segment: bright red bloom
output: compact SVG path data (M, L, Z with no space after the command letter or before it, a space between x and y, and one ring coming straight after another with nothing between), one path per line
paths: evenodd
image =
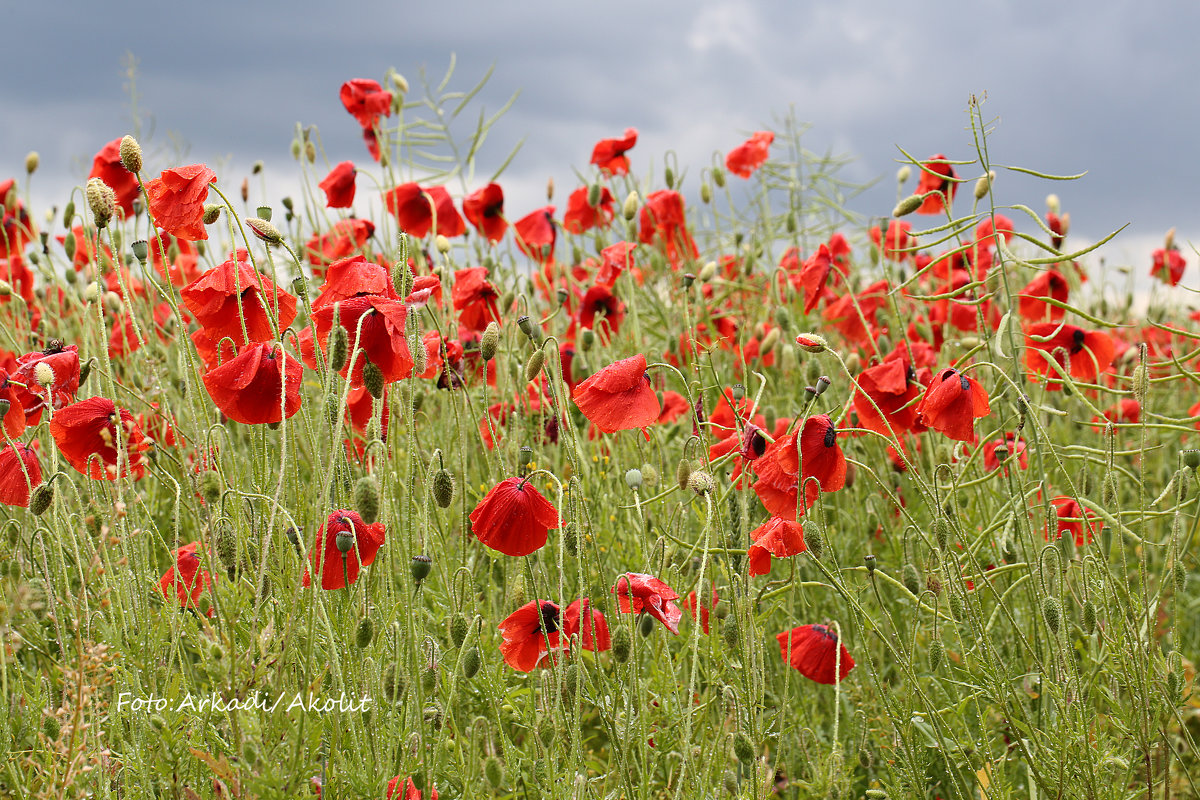
M0 244L0 259L11 259L19 262L26 245L36 237L37 233L30 217L22 202L16 198L17 191L15 179L0 180Z
M719 599L715 583L711 587L711 597L701 597L699 604L700 623L704 634L710 633L710 620L711 614L719 602ZM688 611L692 618L696 619L697 607L697 592L692 590L684 600L683 607Z
M357 512L349 510L336 510L329 514L327 521L319 530L310 554L310 559L313 569L321 572L321 588L328 590L340 589L356 582L361 566L371 565L385 540L386 529L382 522L366 524ZM311 577L307 568L302 583L306 587L311 585ZM344 553L338 545L339 538L349 547Z
M1040 273L1025 286L1018 295L1019 312L1024 319L1031 322L1057 322L1063 318L1066 309L1045 302L1045 299L1052 299L1061 303L1066 303L1069 296L1069 285L1063 275L1055 270L1051 269Z
M1150 274L1170 286L1176 286L1180 281L1186 267L1186 262L1179 250L1174 248L1168 250L1159 248L1153 252L1153 260Z
M75 469L93 479L114 480L132 473L139 478L144 474L145 452L153 446L153 442L137 425L132 414L127 409L117 409L111 400L101 397L94 397L64 407L55 413L49 425L50 433L63 456ZM122 436L125 457L118 467L118 451L115 440Z
M357 253L366 243L374 233L375 224L368 220L353 218L348 218L337 221L331 230L319 235L315 234L306 244L307 259L314 268L314 274L319 276L321 271L326 264Z
M601 252L601 265L595 279L597 284L613 286L625 269L632 267L632 251L638 247L636 243L621 241L604 248Z
M639 354L611 364L577 385L572 394L573 399L585 416L604 433L648 427L656 422L661 412L660 401L650 384L645 356Z
M463 201L463 213L468 221L484 236L491 242L497 242L503 237L509 224L504 216L504 195L501 187L495 183L489 184L467 196Z
M887 280L881 280L869 286L856 296L847 293L825 306L823 317L849 340L858 343L865 343L871 340L871 328L874 328L878 310L885 305L889 287Z
M179 238L191 241L208 239L208 235L202 220L204 203L208 195L208 186L216 181L216 173L203 164L196 164L163 171L159 177L147 183L145 187L149 200L149 209L156 226Z
M469 516L473 533L484 545L510 556L524 556L536 551L546 544L549 530L558 528L562 522L557 510L527 479L512 477L500 482L482 499Z
M1115 423L1137 424L1140 420L1141 408L1139 402L1133 398L1121 398L1115 406L1105 411L1102 417L1094 417L1092 421L1098 423L1104 421ZM1101 426L1094 426L1097 431L1101 430Z
M726 158L726 167L730 172L743 178L749 178L752 173L767 160L769 153L769 146L774 142L775 134L769 131L757 131L749 139L729 152Z
M388 211L394 215L401 230L419 239L425 237L433 229L436 216L436 233L449 237L461 236L466 230L465 222L456 209L448 191L442 186L423 188L414 182L399 185L384 193L383 197Z
M679 595L667 585L657 578L649 574L627 573L618 579L612 591L616 593L620 611L627 614L644 612L658 620L673 634L678 635L678 625L682 617L682 611L674 601L679 600Z
M356 191L356 174L355 165L350 161L343 161L336 165L318 185L326 194L328 208L348 208L352 206Z
M16 443L0 449L0 505L19 507L28 507L32 490L42 483L42 473L36 452L32 446Z
M614 295L611 286L600 284L590 288L583 297L578 310L578 322L585 327L596 329L601 319L604 324L600 332L603 341L608 341L609 334L614 335L618 332L625 315L625 305ZM599 314L600 320L596 320Z
M559 606L551 601L538 600L526 603L501 622L498 628L504 638L499 648L506 664L516 670L528 673L537 667L545 657L564 646L562 639L562 620Z
M1084 509L1075 499L1068 496L1057 496L1051 500L1057 518L1055 539L1061 538L1064 533L1070 533L1073 537L1075 544L1081 546L1091 542L1100 529L1101 523L1090 509ZM1051 536L1048 527L1045 533L1046 540L1050 540Z
M663 247L667 256L673 267L678 268L684 260L698 258L699 252L686 226L684 201L680 193L670 190L659 190L648 195L639 215L639 242L645 244L656 242Z
M808 549L804 539L802 526L793 520L774 516L750 533L753 543L748 550L749 574L753 576L769 574L772 556L779 558L790 557L804 552Z
M845 485L846 467L845 457L837 443L837 430L828 414L807 418L800 430L777 438L754 464L758 478L753 488L769 512L775 516L795 518L799 497L799 487L802 482L805 488L805 510L812 505L819 491L830 492L840 490Z
M593 228L607 226L613 220L615 199L608 187L601 187L597 204L593 207L589 202L590 188L585 186L572 192L568 200L567 210L564 215L563 226L568 233L580 234Z
M544 264L553 258L557 230L553 218L555 207L551 205L534 211L517 221L513 225L519 249L528 256Z
M898 358L887 360L864 371L856 380L861 391L856 391L853 404L860 426L887 436L896 436L905 431L919 432L922 426L917 422L916 399L920 393L916 373L906 360Z
M7 401L8 405L7 410L0 414L0 429L9 439L15 439L23 433L27 425L26 412L18 392L19 387L13 384L7 370L0 369L0 401Z
M384 91L378 82L370 79L353 79L343 84L340 89L340 98L347 111L353 115L363 129L371 129L381 116L390 116L393 97L391 92Z
M417 789L411 777L402 778L401 776L395 776L389 783L385 800L422 800L422 792ZM438 800L438 793L436 788L431 788L431 800Z
M827 244L821 244L817 252L805 260L799 271L799 275L793 278L793 285L803 289L805 297L804 310L805 314L810 313L824 294L827 281L831 273L835 272L832 254ZM839 278L841 273L835 273Z
M881 233L879 226L873 226L869 231L870 238L880 251L883 258L895 261L903 261L913 257L912 248L916 247L915 239L910 235L911 223L903 220L893 220L888 223L886 235Z
M376 295L396 299L392 285L391 277L387 269L381 265L368 261L360 254L338 260L330 265L326 272L320 295L311 303L314 311L360 295Z
M489 323L500 319L500 311L497 305L499 294L494 287L487 279L488 268L480 266L456 271L452 294L453 306L459 313L459 323L471 331L482 332Z
M303 368L301 363L274 344L252 343L242 349L238 356L203 374L203 382L211 398L225 416L237 422L247 424L262 424L277 423L292 416L300 409L301 399L299 391Z
M160 276L169 280L175 287L181 287L198 279L201 274L199 267L199 255L192 243L157 230L148 240L148 247L153 265Z
M363 386L363 370L368 360L382 372L385 385L409 376L415 365L405 338L407 309L404 303L377 295L360 295L343 300L335 307L339 314L336 322L346 331L351 356L340 373L356 386ZM314 312L312 317L316 330L316 339L325 350L334 321L335 306L327 305ZM357 346L363 353L353 357ZM349 371L353 360L353 372Z
M14 381L10 385L25 412L27 425L36 425L40 420L43 410L48 404L56 410L73 401L79 387L81 367L77 345L52 344L44 351L37 351L20 356L12 373ZM49 385L43 388L37 380L37 365L45 363L51 369L52 379Z
M1013 434L1006 434L1004 438L991 440L985 443L983 447L983 459L985 469L992 471L1000 468L1002 464L996 451L1001 447L1007 448L1008 454L1005 459L1005 464L1012 463L1012 459L1016 458L1018 467L1023 470L1028 467L1028 459L1026 442Z
M1006 216L996 213L993 218L989 216L976 227L976 248L992 248L995 244L997 230L1006 244L1011 241L1015 231L1014 223Z
M840 643L834 630L824 625L803 625L778 634L776 638L779 644L782 658L806 677L820 684L831 685L841 682L856 664L845 647Z
M638 134L636 128L627 128L622 138L600 140L594 147L590 163L598 166L602 173L613 175L624 175L629 173L629 160L625 153L636 145Z
M117 205L126 217L132 216L134 200L139 196L140 187L136 176L123 166L120 155L121 137L109 142L94 156L92 169L87 178L99 178L115 192Z
M931 382L917 408L918 421L930 428L940 432L952 439L968 442L976 442L974 420L988 415L990 411L988 392L973 378L965 375L955 368L947 368L936 375Z
M564 614L563 634L568 638L578 635L583 649L595 652L603 652L611 649L611 637L607 622L602 612L591 607L589 598L576 599L569 605Z
M268 341L276 337L271 324L272 311L278 313L278 328L283 331L296 317L296 298L277 287L271 279L259 273L248 263L230 258L179 291L185 306L210 335L219 338L227 336L240 346L250 342Z
M1059 372L1051 364L1050 358L1076 382L1095 383L1100 373L1106 371L1113 361L1115 354L1115 344L1109 335L1098 331L1087 331L1076 326L1050 322L1030 325L1026 330L1026 361L1028 369L1034 374L1045 376L1046 390L1057 391L1062 389L1063 382Z
M930 161L922 164L919 181L916 191L917 195L933 192L941 193L928 196L917 210L918 214L937 214L952 203L957 189L956 174L951 164L946 161L944 154L936 154Z
M208 571L201 568L201 558L197 551L202 546L197 542L192 542L177 549L175 553L175 565L169 568L160 579L160 589L164 597L168 599L176 598L181 608L196 608L201 595L216 581Z

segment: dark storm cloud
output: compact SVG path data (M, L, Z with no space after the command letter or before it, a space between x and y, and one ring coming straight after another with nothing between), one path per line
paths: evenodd
M330 4L310 1L283 3L123 4L114 11L73 4L18 4L6 9L6 45L0 49L0 152L2 176L19 173L26 150L39 150L43 166L35 182L35 206L55 203L84 178L98 147L131 130L131 107L121 68L122 52L135 53L148 150L164 165L177 155L225 166L237 183L256 159L266 162L271 183L296 180L289 149L295 124L317 124L330 159L367 161L358 130L336 98L341 82L352 77L381 77L390 66L405 74L416 91L421 66L436 84L454 51L459 61L453 88L466 89L493 64L495 74L477 102L493 111L519 89L521 98L493 132L480 159L480 181L522 136L527 144L506 175L514 214L542 203L544 180L552 174L564 190L574 185L572 167L585 171L592 143L634 125L641 133L634 163L643 170L670 149L695 170L789 110L814 125L804 143L814 151L848 151L858 159L846 174L856 180L884 179L854 203L863 215L887 214L895 200L897 144L921 159L940 151L957 160L975 156L966 108L970 96L987 94L983 109L994 161L1058 173L1090 172L1078 183L1050 185L1006 172L997 183L997 198L1041 209L1044 195L1055 190L1072 216L1074 231L1092 240L1129 221L1128 241L1150 241L1176 225L1184 237L1200 232L1194 136L1200 96L1187 56L1200 13L1194 3L1117 4L1008 2L984 8L960 3L633 2L492 4L479 2Z

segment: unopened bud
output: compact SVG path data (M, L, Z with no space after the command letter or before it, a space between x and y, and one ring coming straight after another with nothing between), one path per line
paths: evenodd
M29 505L30 512L35 516L40 516L47 510L53 501L54 492L52 483L46 483L36 488L31 495Z
M716 261L708 261L702 267L697 276L701 282L709 282L716 274L718 267Z
M979 178L974 187L974 199L981 200L987 195L990 190L992 181L996 178L996 174L994 171L989 171L988 175Z
M435 501L440 508L448 508L453 501L455 490L454 478L450 472L443 467L434 473L432 491Z
M911 177L912 171L910 165L904 165L898 169L896 177L899 185L905 184Z
M472 647L463 653L461 665L462 675L465 680L471 680L480 670L482 661L481 657L481 653L478 647Z
M945 658L945 646L943 640L936 638L931 641L928 654L930 670L936 672Z
M691 460L686 459L681 459L678 464L676 477L679 488L684 489L688 488L693 469Z
M116 211L116 199L114 190L100 178L90 178L86 186L86 196L97 227L102 228L106 227Z
M346 365L348 358L349 341L346 329L338 325L331 329L328 341L329 365L334 372L340 372Z
M762 340L759 350L760 354L766 354L772 351L779 341L781 333L779 328L772 328Z
M721 631L722 638L727 648L732 651L736 651L740 644L740 629L736 615L731 614L723 620Z
M1053 597L1047 597L1042 604L1042 612L1048 628L1054 634L1058 633L1060 624L1061 608L1057 600Z
M219 219L222 208L219 204L206 204L203 206L202 221L204 225L210 225L215 223Z
M1167 231L1164 240L1164 249L1168 251L1175 249L1175 244L1176 228L1173 227Z
M140 173L143 166L143 160L142 151L139 144L135 138L129 135L125 135L122 139L119 146L120 159L123 166L131 173Z
M626 221L632 221L637 214L639 199L638 195L636 191L631 191L623 203L622 210L623 215Z
M613 657L619 663L625 663L630 658L632 647L632 642L628 627L624 624L620 624L613 633L611 640Z
M362 373L363 383L373 398L377 399L381 399L384 393L385 383L384 375L378 366L367 360L363 367Z
M32 175L38 168L40 161L39 153L35 151L30 151L25 158L25 168L28 175Z
M552 200L554 195L555 187L554 180L552 176L547 179L546 192L546 196L548 201Z
M499 325L494 321L488 322L488 324L481 337L480 344L480 355L486 361L490 361L495 355L498 347L499 339Z
M1149 377L1148 368L1143 360L1135 366L1132 375L1132 393L1139 404L1145 404L1149 386Z
M374 476L369 475L361 477L356 483L353 494L355 508L365 523L374 524L379 517L381 497L379 484Z
M712 190L710 185L706 182L701 184L700 191L700 197L702 202L706 204L711 203L712 199Z
M469 623L465 616L460 612L453 614L449 627L450 638L454 647L461 647L465 640L469 629Z
M915 194L907 197L900 201L895 207L892 213L892 217L899 218L915 212L923 203L925 198L924 194L919 195Z
M538 348L532 353L525 366L524 374L526 382L531 382L536 380L540 374L545 363L546 358L544 349Z
M726 182L723 170L719 167L713 167L712 174L713 182L717 188L723 188Z
M220 475L216 470L207 470L201 475L200 482L200 494L206 505L211 506L215 505L219 501L222 490L222 483Z
M734 737L733 746L734 755L742 764L750 764L754 759L754 745L745 733L739 731Z
M920 574L914 564L904 564L902 571L902 581L906 589L914 596L919 594L921 590Z
M435 246L439 253L444 256L450 251L451 245L449 240L445 235L439 234L435 237Z
M1097 624L1097 614L1095 605L1090 599L1084 602L1081 614L1081 625L1085 634L1090 635L1096 630Z
M246 222L259 239L270 244L280 244L283 240L282 234L272 223L264 219L253 217L246 219Z
M373 638L373 623L371 617L367 616L361 619L357 628L355 640L356 646L360 649L364 649L369 646Z
M796 342L803 351L814 354L821 353L828 349L828 344L824 337L814 333L802 333L796 337Z

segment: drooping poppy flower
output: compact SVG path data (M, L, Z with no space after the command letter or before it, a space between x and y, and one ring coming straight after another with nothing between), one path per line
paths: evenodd
M976 228L975 235L976 239L975 244L976 248L988 249L994 247L997 231L1001 236L1006 244L1010 242L1015 233L1015 226L1011 219L1001 214L995 214L994 217L990 216L983 220Z
M585 186L575 190L571 193L563 220L563 227L568 233L580 234L597 227L606 227L614 218L614 205L615 199L608 187L601 187L595 206L590 204L590 188Z
M710 633L710 618L713 611L719 603L718 595L715 582L711 586L711 593L709 597L701 596L697 603L697 591L691 591L684 600L683 606L695 620L697 615L697 606L699 606L699 616L702 629L705 634Z
M1013 434L1006 434L1004 438L990 440L983 445L983 458L985 470L993 471L998 469L1003 465L1011 464L1015 458L1018 467L1023 470L1028 468L1028 458L1026 442ZM1001 447L1008 451L1003 462L997 452Z
M683 198L679 193L671 190L660 190L649 194L639 214L639 242L645 244L656 242L662 247L673 267L677 268L686 260L698 258L699 251L687 228Z
M336 323L346 330L351 356L340 373L355 386L363 386L363 371L367 360L379 369L386 385L408 376L414 368L414 362L405 337L407 310L404 303L377 295L359 295L314 311L312 318L316 329L316 340L325 350L332 327ZM355 356L356 347L364 352ZM339 312L335 321L335 311Z
M645 356L639 354L611 364L577 385L572 394L573 400L587 418L601 431L605 433L648 427L656 422L661 412L660 401L650 384Z
M749 178L752 173L767 160L769 153L769 146L774 142L775 134L769 131L757 131L746 141L729 152L726 158L726 167L730 172L743 178Z
M613 286L624 270L632 266L632 252L639 246L635 243L622 241L604 248L601 252L601 265L595 279L597 284Z
M559 528L561 521L558 511L527 479L512 477L502 481L492 488L469 515L473 534L486 546L510 556L525 556L546 545L549 530Z
M114 480L132 473L138 479L144 474L145 453L154 443L137 425L132 414L127 409L117 409L112 401L102 397L93 397L64 407L55 413L49 425L50 433L63 456L75 469L93 479ZM118 463L117 436L122 438L125 458Z
M25 411L27 425L36 425L40 421L43 409L48 405L56 410L73 401L79 387L81 368L77 345L64 346L58 342L52 341L46 350L25 354L19 357L9 385L14 391L18 401ZM50 381L44 388L38 378L38 371L46 378L45 369L50 369Z
M845 647L840 642L834 630L824 625L803 625L778 634L776 638L779 644L782 658L792 667L808 678L820 684L831 685L842 682L856 664Z
M1092 542L1095 535L1099 533L1101 523L1090 509L1084 509L1074 498L1067 496L1058 496L1050 500L1056 515L1056 522L1052 521L1051 525L1056 525L1056 532L1052 537L1048 526L1045 532L1046 540L1061 538L1064 533L1071 534L1077 547Z
M327 198L326 207L331 208L348 208L352 206L356 191L356 172L355 165L350 161L343 161L336 165L318 185L325 193Z
M926 197L916 212L920 214L937 214L952 203L957 189L956 174L951 164L947 162L943 154L937 154L921 166L921 171L916 194L921 195L931 191L937 193Z
M1047 390L1058 391L1062 389L1063 381L1058 370L1054 369L1051 359L1076 382L1095 383L1099 375L1110 367L1115 356L1115 344L1108 334L1098 331L1088 331L1076 326L1050 322L1033 324L1026 328L1026 365L1034 375L1044 376Z
M198 279L179 291L185 306L210 335L219 338L229 336L239 346L252 342L269 341L275 337L271 319L276 313L278 329L283 331L296 317L296 298L278 287L270 278L257 272L249 263L232 258L205 273Z
M595 652L607 651L611 649L611 637L607 622L602 612L592 607L588 598L581 598L570 603L564 613L563 632L568 640L578 634L583 649Z
M202 376L205 387L213 401L226 417L242 424L264 424L277 423L294 415L300 409L301 399L299 391L303 368L300 362L274 344L252 343L242 349L238 356L207 372Z
M1065 304L1069 296L1069 285L1063 275L1056 270L1050 269L1037 275L1018 293L1019 312L1024 319L1031 322L1058 322L1065 314L1064 308L1045 302L1046 298Z
M149 209L156 226L179 238L190 241L203 240L209 238L202 219L204 203L208 195L208 186L216 181L216 173L203 164L196 164L162 171L160 177L150 181L145 187L149 202Z
M679 599L679 594L666 584L652 575L635 573L628 573L618 578L612 592L616 593L620 611L627 614L645 612L662 623L673 634L678 635L678 626L683 614L682 610L674 601Z
M497 242L503 237L508 227L508 223L504 216L504 195L501 187L495 183L490 184L468 195L463 201L463 213L467 220L490 242Z
M201 557L198 550L202 551L202 545L196 541L182 546L175 551L175 564L164 573L159 582L161 592L166 599L178 601L180 608L196 608L201 596L215 581L213 577L208 571L201 568Z
M867 369L857 379L857 387L853 404L860 426L894 438L904 431L920 432L921 427L917 420L916 400L920 393L916 373L908 362L902 359L890 359Z
M552 205L534 211L514 223L513 227L519 249L528 256L544 264L553 258L557 232L553 217L556 208Z
M489 323L500 319L500 311L497 306L499 294L492 284L487 280L488 268L480 266L456 271L452 294L453 306L459 313L459 323L472 331L482 332Z
M752 487L771 515L795 519L799 497L799 488L802 483L805 488L804 510L808 509L816 499L818 491L829 492L840 490L845 485L846 469L845 457L837 443L837 429L829 415L825 414L807 418L800 429L788 435L778 437L754 464L758 478Z
M625 153L636 145L638 134L637 130L631 127L626 129L623 136L619 138L600 140L594 147L590 163L598 166L601 172L610 175L624 175L629 173L629 160Z
M954 368L947 368L934 377L917 407L917 419L922 424L955 440L974 443L976 439L974 424L975 419L987 416L990 412L988 393L979 382Z
M359 295L375 295L396 299L388 270L381 265L367 261L363 255L359 254L336 261L328 266L319 297L311 303L314 311Z
M341 86L339 94L341 101L346 109L358 122L362 128L371 130L381 116L390 116L393 97L391 92L383 90L382 86L376 81L368 79L352 79Z
M116 202L125 217L132 216L134 200L139 196L140 187L136 176L124 167L120 155L121 137L108 142L95 156L88 179L99 178L114 191Z
M362 249L374 232L376 226L369 220L353 218L337 220L330 231L314 235L306 244L306 252L309 263L313 265L315 275L319 277L323 268L329 263L355 254Z
M807 550L802 526L793 520L774 516L750 533L753 543L748 550L749 575L754 576L768 574L771 568L772 557L781 558L797 555Z
M458 212L448 191L442 186L422 188L417 183L405 183L385 192L383 196L387 210L394 215L401 230L419 239L428 235L432 228L437 234L452 238L466 233L465 222Z
M1150 274L1170 286L1178 286L1186 267L1186 261L1178 249L1173 248L1167 249L1156 249L1152 255L1152 265Z
M0 448L0 505L24 508L28 506L32 490L42 483L42 473L36 452L32 446L16 443Z
M367 525L356 511L342 509L331 512L326 522L319 530L310 553L312 568L321 572L321 588L328 590L341 589L356 582L362 566L370 566L385 541L386 530L382 521ZM307 567L302 581L305 587L311 586L311 577Z
M504 661L512 668L521 672L531 672L548 656L563 647L562 636L562 620L559 605L545 600L536 600L525 604L507 617L498 627L503 639L499 647Z
M422 792L417 789L411 777L396 776L389 781L385 800L422 800ZM431 800L438 800L438 793L436 787L433 787L430 796Z
M1045 218L1047 228L1051 230L1051 246L1056 250L1061 251L1064 241L1069 229L1070 219L1070 213L1060 215L1052 211L1048 211Z
M824 296L827 282L831 274L840 275L835 271L832 254L827 244L821 244L817 252L805 260L799 271L799 275L793 280L793 285L803 289L805 298L804 309L805 314L810 313L816 306L821 297Z

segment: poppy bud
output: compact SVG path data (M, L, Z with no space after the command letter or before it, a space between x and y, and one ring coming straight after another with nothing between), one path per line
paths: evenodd
M460 612L456 612L451 620L449 628L450 637L454 647L461 647L465 640L468 633L469 624L465 616Z
M904 165L898 169L896 177L898 185L903 185L910 179L912 172L910 165Z
M499 759L494 756L489 756L484 764L484 773L487 780L494 788L499 788L500 785L504 783L504 769Z
M993 171L989 171L988 175L979 178L975 185L974 192L974 197L976 201L981 200L989 193L991 186L991 182L995 179L996 173Z
M343 531L336 534L335 541L336 546L339 551L344 554L348 553L354 548L355 542L355 538L354 534L348 531Z
M1134 368L1132 376L1132 393L1139 404L1144 404L1148 393L1149 385L1148 367L1143 360Z
M714 185L719 188L723 188L726 184L724 172L720 167L714 167L712 171L712 176Z
M1104 525L1101 529L1100 533L1101 549L1101 553L1106 559L1111 552L1113 541L1113 533L1111 527Z
M439 666L436 661L432 661L422 670L421 681L422 688L427 695L435 693L437 689L439 674Z
M665 183L668 189L674 189L675 177L674 171L670 166L666 166L664 172L664 177Z
M412 557L410 565L410 572L415 583L419 584L430 575L432 567L432 558L427 555L416 555Z
M902 570L902 578L905 588L914 596L919 594L921 590L920 576L916 567L912 564L905 564Z
M540 348L533 351L525 366L524 375L526 382L533 382L538 378L545 363L546 358L544 350Z
M677 482L680 489L685 489L689 487L689 482L693 467L691 461L687 459L681 459L677 468Z
M499 327L495 321L488 322L488 324L481 337L480 344L480 355L486 361L490 361L495 355L498 347L499 337Z
M54 492L52 484L48 483L40 486L35 489L30 497L29 508L30 512L35 516L41 516L49 507L53 500Z
M328 346L330 368L335 372L339 372L346 366L349 346L348 335L345 329L339 325L332 328L330 333Z
M721 629L721 634L727 648L732 651L737 650L740 644L740 628L736 616L731 614L724 619Z
M381 399L383 395L385 386L383 373L379 367L368 360L364 363L362 374L364 385L373 398L377 399Z
M772 328L761 341L759 349L760 354L765 354L771 352L779 341L781 333L779 328Z
M361 619L357 628L355 640L356 646L360 649L364 649L369 646L373 638L373 624L372 620L368 615Z
M642 614L638 620L638 632L643 638L648 637L653 633L655 626L655 619L648 614Z
M466 680L470 680L479 672L481 665L481 654L478 647L472 647L463 653L461 664L462 677Z
M1186 587L1187 579L1187 573L1186 569L1182 563L1177 562L1172 569L1174 583L1176 591L1182 593Z
M9 297L12 293L12 287L10 283L6 281L0 281L0 297ZM4 412L7 413L7 407Z
M952 616L960 622L966 618L967 611L966 602L961 596L952 593L949 598L949 603Z
M692 491L699 495L704 495L709 494L716 490L717 486L716 481L710 473L703 470L690 473L687 484Z
M276 227L270 222L261 218L252 217L246 219L246 222L259 239L270 244L278 244L282 243L283 239L282 235Z
M42 732L50 741L56 741L61 733L61 724L57 718L51 715L48 715L43 718Z
M925 198L925 194L914 194L906 197L897 204L892 213L892 217L899 218L915 212L923 203Z
M612 651L615 660L619 663L625 663L630 658L632 645L631 637L627 626L621 624L613 631L611 639Z
M221 212L221 206L217 204L205 204L203 207L202 221L204 225L210 225L214 223L219 219Z
M32 175L37 169L39 165L40 157L37 151L32 151L27 154L25 161L25 166L27 175Z
M432 491L435 501L440 508L448 508L454 499L455 487L453 475L446 468L442 468L434 473Z
M698 277L701 282L710 282L715 275L718 267L716 261L710 261L705 263L699 272Z
M383 681L384 697L394 704L404 695L404 683L403 676L398 674L397 666L394 662L388 664L384 672Z
M84 288L83 295L84 300L89 303L96 301L98 298L100 293L99 284L96 282L91 282ZM69 238L68 241L72 241Z
M632 221L637 214L639 199L638 195L636 191L631 191L623 203L622 210L623 215L626 221Z
M802 333L796 337L796 342L804 352L815 354L823 352L828 349L828 344L824 337L814 333Z
M1097 616L1095 604L1090 599L1084 602L1081 614L1081 625L1085 634L1090 635L1095 631L1097 624Z
M702 182L700 189L700 198L705 205L712 202L712 191L711 186L706 182Z
M86 197L97 227L105 228L116 211L116 198L114 190L110 187L100 178L90 178L86 186Z
M374 476L368 475L362 477L356 482L353 494L355 508L365 523L373 524L378 520L380 508L380 488L378 482Z
M944 518L939 516L934 519L932 527L936 543L940 550L946 550L949 544L950 528L949 522Z
M693 285L695 281L696 277L693 273L685 273L682 277L681 282L685 290L686 289L690 289Z
M733 751L736 758L743 764L750 764L754 759L754 748L753 744L747 735L740 731L734 735L733 746Z
M625 481L627 485L632 491L639 491L643 484L643 476L641 471L635 468L631 468L625 472Z
M1047 597L1042 604L1042 612L1048 628L1053 634L1057 634L1059 629L1061 609L1057 600L1053 597Z
M873 554L868 554L864 556L864 565L867 571L869 577L873 578L873 574L877 565L877 557Z

